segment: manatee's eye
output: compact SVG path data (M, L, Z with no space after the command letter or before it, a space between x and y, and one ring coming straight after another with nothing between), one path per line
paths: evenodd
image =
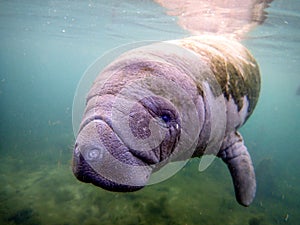
M151 96L143 99L140 102L141 104L153 118L156 118L162 127L169 128L174 127L177 129L180 125L179 115L178 114L175 107L172 104L172 103L165 99L160 97L155 96ZM149 122L151 118L149 116Z
M171 126L171 124L177 123L176 119L176 115L174 115L174 113L168 109L163 109L165 110L160 110L160 111L157 116L158 116L161 121L164 125L164 126L168 126L167 127Z
M164 114L159 117L166 123L169 123L171 120L171 116L168 114Z

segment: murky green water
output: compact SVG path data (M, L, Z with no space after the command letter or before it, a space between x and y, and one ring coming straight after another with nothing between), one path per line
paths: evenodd
M248 36L244 43L253 53L260 65L263 82L261 96L254 114L241 130L255 165L258 184L257 195L253 204L246 209L236 203L230 176L225 165L217 158L205 172L198 172L199 159L192 159L184 169L167 181L147 187L135 193L114 193L77 181L71 171L71 158L74 139L72 128L72 102L77 84L84 72L90 64L107 50L128 42L153 39L164 40L185 37L190 35L176 24L176 18L165 15L165 9L150 1L101 1L97 2L67 1L0 1L0 160L0 224L49 224L53 225L98 224L245 224L253 225L282 224L298 224L300 220L300 138L300 96L296 94L300 84L299 70L300 48L300 2L296 0L291 1L275 0L267 10L268 17L264 24L254 29Z

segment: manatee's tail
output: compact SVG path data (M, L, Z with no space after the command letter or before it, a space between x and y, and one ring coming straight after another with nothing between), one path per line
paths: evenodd
M219 152L218 157L222 158L222 159L227 165L230 171L234 186L236 198L239 203L244 206L249 206L253 200L255 196L256 188L256 182L254 170L251 158L248 152L246 147L243 142L243 138L236 131L229 136L225 140L223 144L224 148Z

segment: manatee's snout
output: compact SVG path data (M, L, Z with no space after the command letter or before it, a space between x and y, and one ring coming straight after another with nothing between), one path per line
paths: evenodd
M130 184L126 184L126 183L122 177L115 174L113 179L113 174L110 174L109 171L99 171L95 165L95 163L104 166L105 162L102 162L103 152L99 149L94 149L89 151L89 156L84 156L80 151L75 148L73 158L73 172L77 179L83 182L90 183L110 191L133 191L137 190L141 188L146 184L140 181L136 181L136 186L133 181L126 181ZM148 174L149 172L145 169L144 180L147 180Z
M100 119L95 119L90 121L82 128L77 137L73 155L73 172L77 179L84 182L93 184L108 190L115 191L133 191L142 188L146 183L149 178L152 168L148 165L131 154L128 148L127 148L113 131L107 123Z
M176 146L180 136L180 122L179 117L176 111L169 103L162 99L154 97L148 97L134 104L128 112L120 110L116 110L123 115L114 115L112 99L108 98L101 98L101 104L99 109L93 109L91 113L87 113L77 137L73 155L73 173L80 181L87 182L111 191L134 191L144 187L147 183L153 170L159 165L170 157Z

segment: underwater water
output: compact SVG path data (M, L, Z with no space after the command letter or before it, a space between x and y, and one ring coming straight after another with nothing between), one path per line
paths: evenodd
M262 76L262 87L260 99L254 113L241 130L254 163L257 179L257 195L251 206L246 208L239 205L235 199L231 178L225 164L217 158L208 169L202 172L198 171L199 159L193 159L176 175L164 182L146 187L138 192L130 193L115 193L106 191L92 185L78 182L71 171L71 161L74 139L72 124L72 104L77 84L87 68L103 53L117 46L135 41L176 39L189 36L189 32L177 25L175 16L167 15L164 8L152 1L36 1L6 1L0 0L0 154L0 224L68 225L81 224L213 224L248 225L300 224L300 97L299 93L300 79L300 0L274 0L266 10L268 14L265 22L251 31L243 41L253 54L259 63Z

